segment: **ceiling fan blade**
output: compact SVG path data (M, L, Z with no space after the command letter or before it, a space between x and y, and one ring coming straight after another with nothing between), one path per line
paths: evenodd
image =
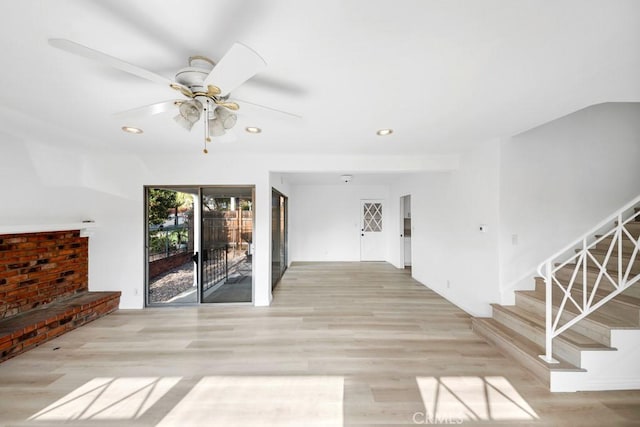
M49 44L54 47L76 55L81 56L126 72L151 81L169 86L176 90L178 90L188 96L191 91L184 86L174 82L174 81L150 71L124 61L99 51L66 39L59 39L53 38L48 40Z
M143 106L128 110L119 112L113 114L114 117L119 118L139 117L150 116L165 113L170 111L174 111L177 107L178 103L184 102L180 100L170 100Z
M247 84L253 86L271 90L287 95L294 96L302 96L307 94L307 90L294 82L282 80L272 76L260 75L251 79Z
M302 119L302 116L297 114L288 112L274 108L265 106L244 100L239 99L237 98L233 98L233 101L235 101L242 105L249 105L263 109L269 110L277 113L286 115L294 118L301 119ZM240 111L243 111L242 107Z
M225 96L253 76L261 71L266 67L266 63L260 55L250 48L242 43L236 42L216 65L204 81L204 86L215 85L221 89L221 95Z

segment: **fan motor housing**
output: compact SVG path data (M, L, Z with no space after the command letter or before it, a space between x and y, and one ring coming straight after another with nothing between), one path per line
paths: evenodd
M187 67L178 71L175 77L175 81L187 87L193 91L203 90L203 83L210 71L202 68L194 67Z
M179 70L175 77L175 81L187 87L193 91L200 91L204 90L203 83L205 79L209 74L215 65L215 62L208 58L203 56L193 56L189 58L189 66Z

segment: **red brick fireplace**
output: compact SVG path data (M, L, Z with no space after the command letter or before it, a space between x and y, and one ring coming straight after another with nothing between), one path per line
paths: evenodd
M88 237L82 237L79 230L72 230L0 235L0 361L4 360L83 324L117 309L119 302L120 292L88 292Z

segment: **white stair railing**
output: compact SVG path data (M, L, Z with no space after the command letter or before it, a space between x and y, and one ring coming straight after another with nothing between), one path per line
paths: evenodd
M640 273L632 273L639 270L640 232L631 230L629 225L640 220L640 211L635 212L640 203L640 195L597 225L571 244L562 249L539 265L538 272L544 279L546 296L545 321L546 325L545 354L540 357L548 363L558 363L553 357L553 339L602 306L607 302L640 280ZM608 249L596 249L596 245L609 241ZM554 314L554 290L559 304ZM618 262L610 263L616 256ZM615 220L615 227L611 227Z

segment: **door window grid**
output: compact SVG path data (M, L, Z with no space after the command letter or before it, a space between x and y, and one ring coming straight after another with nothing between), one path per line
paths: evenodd
M382 232L382 203L363 203L363 231L368 232Z

